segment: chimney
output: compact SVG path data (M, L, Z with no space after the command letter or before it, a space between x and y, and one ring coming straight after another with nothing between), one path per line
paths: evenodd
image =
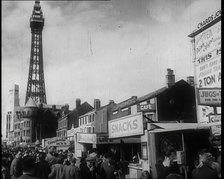
M80 108L81 104L81 101L78 97L76 100L76 109Z
M170 87L174 85L175 83L175 75L173 73L173 69L172 71L169 67L167 70L166 80L167 82L167 86Z
M56 105L52 105L52 108L55 112L56 108Z
M94 99L94 109L97 110L100 108L101 104L100 105L100 100L98 99Z
M187 79L187 83L194 87L194 76L188 76Z
M109 104L110 104L114 103L114 100L109 100Z

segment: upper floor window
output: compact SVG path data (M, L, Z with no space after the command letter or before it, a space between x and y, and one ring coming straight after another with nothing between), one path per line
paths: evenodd
M124 108L121 109L122 112L128 110L128 107Z

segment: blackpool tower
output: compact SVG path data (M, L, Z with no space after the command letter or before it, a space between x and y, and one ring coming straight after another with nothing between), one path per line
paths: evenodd
M29 70L27 87L25 103L25 105L30 97L36 102L41 103L47 103L46 98L45 87L44 74L43 61L42 40L42 32L44 24L44 19L39 0L35 0L35 4L34 5L32 14L30 18L31 38L31 46L30 63Z

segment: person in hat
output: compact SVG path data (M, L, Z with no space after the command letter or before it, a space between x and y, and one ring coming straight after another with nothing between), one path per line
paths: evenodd
M81 161L80 166L80 179L91 179L91 173L89 167L87 165L86 158L82 157L80 163Z
M23 174L17 179L41 179L39 178L34 176L35 165L35 161L34 158L30 157L31 156L28 156L24 157L22 162L22 166Z
M76 159L74 158L73 157L70 161L70 165L64 165L64 173L65 179L79 179L79 172L80 172L78 167L76 165Z

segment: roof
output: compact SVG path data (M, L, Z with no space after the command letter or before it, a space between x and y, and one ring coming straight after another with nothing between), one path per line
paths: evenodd
M144 96L138 98L137 100L138 102L147 101L145 100L149 99L153 98L157 96L163 92L168 89L168 87L165 87L161 88Z
M221 122L215 122L213 123L148 123L147 128L150 133L168 132L173 131L178 131L193 130L204 129L208 129L213 126L221 125Z
M158 96L163 93L176 87L180 85L188 85L190 87L192 86L186 82L186 81L182 79L182 80L177 81L173 86L169 87L164 87L159 89L144 96L138 98L137 101L139 103L145 101L149 99L151 99Z
M116 111L116 110L120 109L133 105L137 102L137 96L134 96L130 98L117 104L114 106L113 105L112 111Z
M25 105L25 107L37 107L37 105L35 101L30 97Z

